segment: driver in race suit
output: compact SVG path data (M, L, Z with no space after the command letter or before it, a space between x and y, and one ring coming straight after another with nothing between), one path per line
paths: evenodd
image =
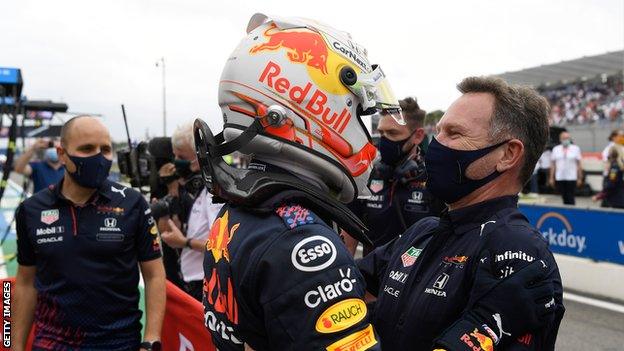
M203 300L205 324L218 351L261 350L382 350L379 338L370 322L370 314L364 301L365 283L353 259L337 233L343 229L359 241L370 244L365 225L344 205L369 194L367 183L377 152L362 121L362 116L379 113L392 116L400 124L404 124L399 105L380 66L369 63L366 50L354 41L349 34L308 19L270 17L258 13L249 20L247 33L226 62L219 85L219 101L224 123L224 131L214 136L206 123L199 119L195 121L194 140L203 178L217 203L219 199L225 202L209 233L204 260ZM226 164L222 157L235 151L252 156L248 169L237 169Z

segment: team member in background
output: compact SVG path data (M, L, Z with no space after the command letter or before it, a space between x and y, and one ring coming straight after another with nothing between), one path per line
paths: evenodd
M367 290L377 297L373 323L380 336L384 351L403 350L426 350L435 345L448 350L553 350L563 311L561 278L554 258L542 236L517 209L517 195L530 177L547 140L549 104L532 89L506 85L501 79L471 77L457 85L463 95L452 104L437 125L437 134L429 146L425 161L428 175L427 186L431 193L450 206L440 219L432 217L419 221L399 238L377 249L359 261L358 265L367 282ZM506 281L508 285L503 289L498 284ZM536 273L539 279L528 277Z
M197 300L202 301L203 276L203 254L205 250L205 244L212 224L223 204L216 204L212 202L212 196L206 189L199 173L199 166L193 140L193 123L187 123L177 127L172 136L173 152L176 158L173 165L176 173L181 177L181 191L194 199L189 203L190 209L187 218L177 223L167 216L159 220L159 224L162 234L162 239L166 244L175 249L181 249L180 260L180 268L187 292Z
M14 350L23 351L33 322L35 329L34 350L160 350L159 340L165 307L165 275L161 257L158 232L147 203L137 191L107 180L113 154L109 132L99 120L89 116L77 116L66 122L61 131L61 146L57 148L59 158L66 168L66 174L58 184L27 199L18 207L17 222L18 270L16 280L13 333ZM141 343L141 312L139 308L139 267L144 278L146 323L143 343Z
M559 136L561 143L553 148L551 156L552 162L550 170L549 184L554 187L556 185L557 190L561 193L564 204L575 205L575 192L576 188L581 186L583 181L583 175L581 163L582 156L580 148L576 145L572 144L571 138L569 133L564 131Z
M364 245L364 256L374 248L385 244L400 235L409 227L420 219L430 216L438 216L445 207L444 203L435 199L425 188L426 174L424 160L424 155L418 147L426 136L423 128L425 113L414 98L408 98L399 101L406 124L401 126L390 115L382 115L378 125L378 130L380 137L378 148L382 159L376 162L368 184L372 196L366 199L354 201L349 207L369 228L373 246ZM358 242L345 233L345 243L353 255Z
M616 129L611 131L608 138L608 143L605 147L601 153L603 163L604 161L607 169L609 166L609 161L608 163L610 148L615 144L614 141L620 130Z
M603 190L592 198L594 201L603 200L601 207L624 208L624 131L619 131L613 138L614 142L609 151L608 162L608 171L603 182Z
M50 185L58 183L64 174L64 168L59 160L54 142L42 139L38 139L31 147L27 148L23 154L18 159L15 163L15 172L31 178L33 182L33 192L35 193L46 188ZM39 161L29 162L38 151L43 151L43 160Z

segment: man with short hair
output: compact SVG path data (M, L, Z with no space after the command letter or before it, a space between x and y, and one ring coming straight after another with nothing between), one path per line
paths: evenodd
M423 126L426 113L420 107L416 99L409 97L399 101L406 124L401 126L389 115L381 115L377 129L380 135L378 147L381 158L375 165L368 183L372 196L354 201L349 207L369 228L373 246L364 245L364 255L376 247L382 246L404 232L409 227L420 219L430 216L438 216L445 207L444 203L434 198L425 187L426 177L424 154L419 146L426 137ZM345 243L353 255L358 244L349 235L345 235Z
M137 191L107 180L113 157L111 139L107 129L98 119L88 116L79 116L71 119L62 127L59 158L66 168L65 176L58 184L36 194L22 203L18 208L17 221L18 270L16 280L13 333L14 350L24 350L33 321L35 328L33 350L83 349L88 350L160 350L159 340L165 307L165 277L157 229L146 202ZM146 327L142 344L139 302L139 267L145 282Z
M550 172L549 184L554 187L555 185L562 196L563 204L575 205L575 192L576 188L581 186L583 181L583 176L581 162L582 156L580 148L576 145L572 144L571 137L567 131L562 131L559 137L561 143L553 148L551 156L552 162Z
M59 160L54 142L49 140L38 139L35 143L25 150L15 163L14 171L31 178L33 182L33 194L46 188L50 185L58 183L64 174L64 168ZM43 151L43 159L38 161L29 162L38 151Z
M553 350L558 329L563 313L561 280L555 260L542 236L517 209L518 193L529 179L546 143L548 130L548 103L532 89L512 86L499 79L470 77L462 81L458 86L463 95L454 102L437 125L437 136L432 140L426 155L427 187L432 194L447 203L450 209L438 219L431 217L419 221L399 238L377 249L360 261L358 265L367 282L367 290L377 297L373 322L380 335L384 350L429 349L433 346L449 350ZM494 290L504 281L518 284L515 288ZM528 278L530 272L539 272L540 282ZM489 279L486 273L494 274Z

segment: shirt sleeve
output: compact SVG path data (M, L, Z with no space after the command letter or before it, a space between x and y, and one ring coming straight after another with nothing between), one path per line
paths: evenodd
M578 146L576 147L577 153L576 151L575 159L579 161L582 160L582 154L581 150Z
M25 218L26 212L22 204L18 208L16 214L16 222L17 244L17 260L20 265L28 266L32 266L36 264L36 259L35 250L32 242L29 237L26 224L28 220Z
M491 255L494 271L502 279L520 270L536 260L543 260L549 267L548 275L543 279L553 282L555 289L555 321L547 327L540 330L527 330L527 334L505 342L504 350L553 350L559 326L565 310L562 299L562 282L556 262L546 243L538 232L533 232L526 227L509 225L495 231L489 240L488 249Z
M28 163L31 168L31 177L32 177L40 170L41 162L37 161L33 161Z
M155 222L151 214L151 210L145 200L141 197L137 205L139 211L139 223L137 227L136 239L136 243L138 259L140 262L147 261L161 257L161 249L159 233Z
M369 320L369 314L364 299L364 281L353 260L336 233L324 225L314 224L288 230L281 234L245 274L248 278L243 294L247 295L246 301L254 301L259 310L257 314L263 316L264 325L267 335L267 349L282 350L288 349L299 350L345 350L354 343L359 344L358 350L381 351L379 340Z
M374 296L378 296L380 284L390 260L391 260L394 249L397 244L399 237L397 237L384 245L377 248L361 259L357 260L357 265L359 270L363 277L366 284L366 290Z

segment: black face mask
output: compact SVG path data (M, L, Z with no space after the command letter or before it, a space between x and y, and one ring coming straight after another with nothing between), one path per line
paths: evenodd
M192 161L181 159L175 159L174 162L175 169L178 176L185 179L191 176L193 173L190 168L191 162Z
M425 157L425 163L427 174L427 188L434 196L448 204L455 202L469 194L498 177L501 173L495 170L487 176L478 180L469 179L465 175L466 170L472 163L488 154L496 148L507 142L507 140L497 144L480 149L474 150L460 150L452 149L439 143L434 137L431 142Z
M76 171L72 173L67 171L71 178L82 187L95 189L100 187L108 177L112 162L113 161L107 159L101 152L96 155L85 157L74 156L67 154L76 167Z
M403 150L404 145L408 141L411 135L403 140L396 141L392 141L382 136L379 141L378 147L381 157L382 162L390 166L395 166L404 158L406 154Z

